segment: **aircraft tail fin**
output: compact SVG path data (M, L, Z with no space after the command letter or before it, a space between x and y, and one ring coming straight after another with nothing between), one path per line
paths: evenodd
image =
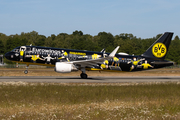
M170 45L173 34L172 32L166 32L160 37L158 38L160 39L158 39L147 49L145 53L142 54L143 57L151 58L156 59L163 60L165 57L168 51L169 45Z

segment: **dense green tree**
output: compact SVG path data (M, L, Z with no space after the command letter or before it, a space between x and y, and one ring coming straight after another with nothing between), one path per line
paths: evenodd
M172 40L170 46L169 45L169 50L167 55L167 59L171 60L177 63L178 64L180 64L180 40L178 36L175 36L174 40Z
M45 44L46 37L43 35L38 35L38 36L35 43L36 46L44 46Z
M65 33L61 33L57 35L55 39L54 39L52 44L53 44L54 47L61 48L67 48L71 49L72 40L72 38L73 40L72 35L69 35Z
M53 41L56 37L56 35L52 34L51 33L51 38Z
M83 34L83 32L81 31L77 31L77 30L73 32L73 35L78 35L82 36Z
M29 44L36 45L36 41L38 36L38 32L34 31L33 31L29 33L27 33L25 34L27 41L28 39L28 44L31 45Z
M1 39L0 42L0 54L4 54L5 50L4 44L3 43Z
M13 39L10 37L9 38L6 42L6 48L5 52L6 52L10 51L16 47L18 46L15 46Z
M0 40L2 40L2 43L4 46L5 47L7 39L8 39L8 36L4 35L6 34L0 33Z
M98 45L102 50L102 48L106 48L106 51L110 52L111 51L114 49L114 42L115 38L114 37L111 33L101 32L99 33L98 34Z
M28 44L28 40L25 38L21 38L21 45L29 45L31 44Z
M81 37L75 37L77 36L74 37L72 43L73 41L72 48L72 49L76 49L83 50L85 48L86 44L85 39L84 39Z
M55 47L53 44L53 42L52 37L48 37L47 39L46 37L45 44L44 46L47 47Z

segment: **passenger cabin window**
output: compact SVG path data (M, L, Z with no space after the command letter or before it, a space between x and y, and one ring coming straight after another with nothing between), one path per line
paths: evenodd
M27 46L26 51L31 51L31 49L32 48L28 47Z

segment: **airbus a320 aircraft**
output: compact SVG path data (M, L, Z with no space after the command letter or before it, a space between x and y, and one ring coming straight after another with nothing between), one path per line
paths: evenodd
M136 71L155 68L159 68L172 65L174 64L173 62L164 60L168 50L173 35L174 34L170 32L166 32L147 49L146 52L138 56L130 55L124 53L120 53L116 54L119 48L119 46L118 46L110 53L105 53L104 49L100 52L87 51L58 48L45 47L33 46L20 46L5 54L5 56L7 59L15 62L27 64L27 68L24 72L26 75L28 72L28 66L32 64L39 65L52 66L54 67L56 72L62 73L66 73L74 71L81 70L82 72L80 76L82 77L80 78L86 79L87 77L86 70L95 70L102 71L100 70L109 71Z

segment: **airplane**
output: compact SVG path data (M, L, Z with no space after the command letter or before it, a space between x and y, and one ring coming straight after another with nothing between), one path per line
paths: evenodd
M28 73L28 69L29 65L41 65L50 66L54 67L54 70L59 73L69 73L69 72L81 70L82 72L79 76L84 79L88 78L88 75L86 73L87 70L110 71L137 71L151 69L159 68L167 66L171 66L175 63L170 61L165 60L165 57L168 51L169 45L170 45L173 34L172 32L166 32L156 40L143 54L135 56L133 55L129 55L126 53L117 53L119 46L118 46L110 53L106 53L104 48L101 52L88 51L57 48L48 47L32 46L21 46L17 47L11 51L6 53L5 56L8 60L19 63L23 63L27 65L26 70L23 72L26 74Z

